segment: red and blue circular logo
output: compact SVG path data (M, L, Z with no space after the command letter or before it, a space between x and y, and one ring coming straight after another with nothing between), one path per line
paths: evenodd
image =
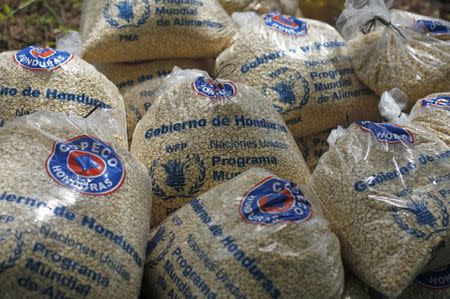
M40 48L35 46L31 46L17 52L14 56L14 60L21 66L27 69L34 70L43 71L41 70L48 71L55 70L71 60L74 56L68 52L57 50L50 48Z
M449 274L450 276L450 265L448 265L448 266L428 272L422 273L416 278L416 282L426 287L434 289L441 289L450 287Z
M371 133L373 137L382 142L393 143L403 143L407 142L413 144L414 142L414 136L412 132L407 129L394 124L386 123L378 123L367 121L357 121L356 124L358 124L362 130Z
M196 80L192 85L193 90L201 95L209 98L215 100L224 100L232 98L236 96L237 92L237 87L232 81L215 80L201 76L196 79Z
M86 135L83 135L70 140L55 143L51 154L47 161L46 166L48 174L57 182L66 187L87 195L107 195L112 193L119 189L124 182L125 174L125 169L123 163L112 147L100 140Z
M266 25L271 28L277 31L290 36L298 37L306 35L308 30L308 24L305 22L295 17L291 16L282 15L277 13L270 13L265 16L264 20Z
M438 96L438 97L430 99L424 99L421 101L421 105L424 107L433 107L446 110L450 110L450 96Z
M300 189L294 183L271 177L267 177L251 189L244 195L240 205L240 213L245 222L256 224L275 224L281 222L300 222L308 220L312 215L312 211L310 203L304 196Z

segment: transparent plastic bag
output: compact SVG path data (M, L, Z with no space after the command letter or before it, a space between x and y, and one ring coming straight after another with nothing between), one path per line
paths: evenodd
M379 107L380 113L384 119L390 122L394 121L398 121L402 122L407 121L408 114L403 113L408 105L409 100L406 94L400 90L400 89L396 88L389 91L383 93L380 98Z
M131 146L133 134L136 127L138 123L153 104L156 98L156 93L163 79L157 78L147 82L140 83L130 88L125 90L123 93L126 111L127 113L127 128L128 142L129 146Z
M315 20L303 19L272 13L261 17L251 13L234 13L233 18L241 27L233 45L222 53L216 60L216 67L222 63L237 65L237 70L228 77L231 79L253 87L271 100L283 117L295 138L316 134L335 127L339 124L347 124L361 119L378 120L377 99L371 91L361 83L355 74L349 58L342 53L347 44L335 29L329 25Z
M97 69L116 85L121 93L141 83L159 82L158 86L164 77L169 75L175 66L176 66L182 69L199 69L210 73L214 68L212 59L174 59L172 60L161 60L145 62L123 63L100 64L96 65Z
M397 10L389 11L383 0L369 0L362 6L355 6L352 0L346 0L346 7L338 21L337 26L348 43L346 54L351 57L356 73L361 80L378 95L393 88L398 88L404 92L410 100L408 108L412 107L417 100L433 92L447 90L450 83L450 42L441 40L441 35L430 34L421 30L427 28L433 31L431 23L436 25L436 20L423 16L419 19L412 17L409 13Z
M83 57L88 61L95 63L123 62L181 58L191 58L214 57L229 44L236 30L230 18L217 0L171 1L127 0L85 0L82 8L81 31L84 46Z
M428 299L446 299L450 298L450 284L448 278L450 274L450 265L431 271L425 272L420 274L416 279L402 294L398 299L409 299L413 298Z
M137 123L151 106L156 97L156 92L165 77L167 77L175 66L183 68L192 68L201 69L210 72L213 68L211 60L197 60L179 59L177 60L166 60L138 63L120 63L96 65L97 69L107 76L112 82L116 84L123 97L127 116L127 132L129 145L131 145L132 136Z
M300 11L298 7L298 0L219 0L219 1L226 11L230 14L241 11L255 11L261 14L276 11L289 15L299 15Z
M0 272L1 298L138 298L140 290L151 211L151 183L145 167L110 136L117 130L115 122L111 122L111 112L97 110L88 119L51 112L38 112L7 123L0 133L0 161L1 165L0 182Z
M323 155L311 178L311 188L321 202L327 217L341 242L343 258L351 271L364 282L376 290L388 296L398 296L422 270L441 246L446 237L449 226L449 212L446 198L442 190L449 190L450 156L450 148L432 132L419 125L411 123L396 124L364 122L353 123L346 131L341 129L335 137L335 143L331 142L329 151Z
M395 89L390 91L383 93L379 106L382 115L392 122L401 124L405 122L409 122L416 124L428 129L437 135L437 137L443 141L450 146L450 98L448 94L443 93L430 95L424 99L418 100L412 110L410 116L400 112L405 109L408 100L407 96L398 89ZM450 244L450 234L448 234L444 243L440 246L433 259L423 270L432 270L450 263L448 244ZM445 199L450 196L444 189L440 194Z
M249 168L263 167L280 176L302 185L308 181L310 174L305 162L285 124L270 102L250 87L227 80L213 80L204 72L196 70L183 70L175 69L169 77L165 79L158 91L159 95L137 126L134 133L131 148L131 152L146 165L153 179L153 189L154 199L153 204L152 227L160 222L174 211L200 194L225 181L235 177Z
M330 131L326 131L319 134L312 135L296 139L296 142L311 172L313 172L321 156L327 151L329 147L327 142L328 136L329 138Z
M182 68L192 68L204 70L210 72L213 67L213 63L208 60L195 60L180 59L176 60L165 60L140 63L121 63L97 65L97 69L100 71L114 83L116 84L123 97L127 116L127 128L128 142L130 146L135 127L140 120L153 103L156 97L156 92L165 77L167 77L175 66Z
M450 91L445 93L438 93L430 95L418 101L417 102L411 111L410 116L410 120L415 123L419 123L425 127L437 133L440 138L450 146Z
M450 22L443 20L409 12L395 9L391 9L391 17L394 23L397 25L419 33L432 37L437 39L446 40L450 39Z
M112 110L111 116L116 120L119 130L115 131L116 136L123 146L126 146L126 118L123 100L117 88L90 64L66 51L31 46L19 51L2 52L0 58L0 127L12 119L38 111L46 110L68 114L73 113L80 116L85 116L96 107L107 110Z
M405 110L408 99L404 93L397 89L395 89L390 91L383 93L379 106L381 114L390 121L396 122L400 122L410 121L421 125L437 134L439 138L449 145L450 145L450 93L438 93L432 94L416 102L409 116L401 111Z
M151 231L147 251L144 284L150 290L148 298L163 298L189 296L200 298L293 298L315 299L340 298L344 282L344 274L337 237L330 230L327 220L323 216L319 204L309 195L309 189L277 177L264 169L251 169L230 181L212 189L183 207L158 227Z
M56 37L56 49L66 51L78 56L81 57L83 49L83 42L80 34L76 31L70 30L70 31L63 33L58 34Z

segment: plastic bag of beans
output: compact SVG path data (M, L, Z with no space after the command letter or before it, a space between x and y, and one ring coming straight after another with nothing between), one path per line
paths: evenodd
M219 0L221 4L230 15L235 12L242 11L255 11L259 13L268 13L274 11L278 11L285 14L292 15L296 15L300 13L297 0Z
M251 88L244 85L225 80L213 80L205 72L194 70L181 70L177 69L164 81L159 90L160 94L137 126L133 136L131 152L146 165L153 180L153 190L154 198L153 205L152 226L157 224L171 213L200 194L223 182L232 178L253 167L262 167L299 184L305 184L309 178L309 171L301 154L281 117L269 101Z
M222 53L217 59L216 65L223 63L230 63L236 65L237 69L229 78L256 88L260 93L271 100L283 117L295 138L316 134L335 127L339 124L345 124L364 119L377 120L379 116L377 108L377 99L370 90L361 83L355 74L349 57L343 53L346 43L335 29L329 25L315 20L303 19L272 13L260 17L253 13L236 13L232 16L240 26L240 30L233 45Z
M349 45L345 53L351 58L357 75L364 83L376 93L380 95L385 91L397 87L407 94L410 101L408 107L412 107L417 100L437 91L447 90L450 83L450 42L442 39L444 32L450 32L450 27L439 21L423 16L416 15L412 17L409 13L397 10L389 11L389 7L381 0L367 0L364 5L355 5L353 0L347 0L345 9L339 19L337 25Z
M329 148L327 140L330 133L330 131L326 131L319 134L312 135L296 139L296 142L305 160L310 171L313 172L320 158Z
M371 287L388 296L398 296L413 280L439 251L448 234L449 224L449 213L446 193L450 188L450 148L432 132L417 124L409 123L397 124L362 121L351 125L347 130L340 129L334 139L330 137L330 150L322 156L311 178L311 187L323 206L325 213L341 242L344 260L354 274Z
M450 273L450 266L449 265L433 270L424 272L418 275L414 281L414 282L409 285L398 298L399 299L446 299L450 298L450 285L449 281ZM373 299L387 299L389 298L378 293L372 292L371 294Z
M409 12L395 9L391 9L391 15L397 25L404 27L417 32L423 34L439 39L446 40L450 39L450 22L443 20Z
M112 110L111 117L117 120L118 128L115 132L122 145L126 146L126 118L124 105L122 97L115 86L105 76L100 73L91 65L68 52L49 48L40 48L31 46L19 51L6 52L0 53L0 128L8 121L20 116L27 115L37 111L46 110L68 114L73 113L84 117L97 106L102 109Z
M410 116L401 112L408 100L407 96L398 89L393 90L383 93L379 105L381 114L392 122L401 123L406 121L419 125L432 131L443 141L448 145L450 145L450 97L444 93L429 95L424 99L418 100L412 110ZM437 268L450 262L449 250L450 238L450 234L447 234L445 241L439 248L440 250L436 253L435 257L423 270L432 270ZM445 199L450 198L450 193L443 191L439 193Z
M418 276L415 280L402 294L398 299L410 299L414 298L427 299L446 299L450 298L450 265L435 269L435 270L422 273Z
M425 127L437 133L440 138L450 146L450 91L445 93L438 93L430 95L418 101L417 102L411 111L410 116L410 120L415 123L419 123Z
M379 104L380 112L383 117L390 121L396 121L396 122L408 120L414 123L416 123L436 133L440 139L447 143L450 147L450 93L437 93L429 95L422 99L416 102L409 115L402 112L405 108L408 101L407 96L397 88L383 93Z
M158 82L159 83L154 85L158 87L162 79L169 75L174 67L176 66L182 69L199 69L210 73L214 68L212 59L175 59L171 60L164 60L145 62L123 63L101 64L96 65L96 68L115 84L122 93L126 90L141 83L148 82L151 84Z
M213 67L211 62L207 60L167 60L139 63L122 63L98 65L97 68L114 83L116 84L122 94L124 100L127 117L127 132L129 145L131 143L133 133L137 123L151 106L156 96L156 91L165 77L169 75L174 67L201 69L210 72Z
M87 119L50 112L38 112L7 123L0 135L0 249L0 282L2 298L135 298L139 295L144 263L146 242L148 235L151 199L150 180L143 165L110 137L117 124L111 121L111 113L98 110Z
M310 189L277 177L268 171L259 168L250 170L228 182L220 185L210 190L183 207L151 232L147 250L144 284L150 289L148 298L172 298L176 297L207 298L340 298L344 282L344 273L340 253L339 243L322 214L319 203L308 193Z
M236 30L230 18L217 0L162 1L140 0L85 0L82 9L81 34L83 42L83 57L88 61L98 63L121 62L179 58L214 57L229 44Z
M133 134L137 124L153 104L156 98L156 92L162 79L158 78L150 81L138 84L134 86L123 91L124 100L127 114L127 126L128 142L131 147L131 145Z

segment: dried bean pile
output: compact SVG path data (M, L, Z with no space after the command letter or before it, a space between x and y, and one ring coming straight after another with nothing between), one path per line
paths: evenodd
M67 52L48 48L40 48L32 46L19 51L4 52L0 54L0 127L10 120L38 111L47 110L67 114L76 114L80 116L85 116L97 106L102 109L112 109L112 117L120 129L116 137L120 140L122 145L126 145L126 118L123 100L116 87L91 65L79 58Z
M132 1L114 0L86 0L82 8L81 32L83 43L83 56L87 61L95 63L104 63L182 58L214 57L229 44L235 32L235 28L228 14L221 6L217 0L167 1L139 0Z
M388 296L398 296L422 270L433 256L432 252L440 248L441 242L446 238L449 222L449 215L445 190L450 190L449 176L450 172L450 148L432 132L412 123L407 123L402 126L386 123L375 123L363 121L353 124L345 131L322 157L311 178L311 187L323 205L325 214L330 221L341 242L343 257L350 270L371 287ZM440 265L446 265L444 258Z
M340 298L344 282L344 273L340 256L339 243L322 214L319 203L309 194L309 189L279 178L266 170L254 168L230 181L212 189L182 208L151 232L146 261L144 283L150 290L149 298L189 297L206 298L292 298L317 299Z
M139 123L135 131L131 148L131 153L144 163L152 176L154 198L153 205L152 226L157 224L174 211L195 197L217 185L235 177L246 170L255 167L265 168L284 178L304 185L309 178L309 171L299 150L281 117L268 100L249 87L229 81L210 79L206 73L193 70L175 70L165 81L160 88L161 93Z
M114 127L109 125L107 112L100 118L94 115L87 119L48 112L38 112L10 122L0 132L0 162L2 166L0 176L0 277L1 295L7 298L52 298L58 294L67 298L138 298L144 263L146 242L150 223L150 182L145 167L110 137Z
M241 27L233 45L222 53L217 59L216 65L223 63L231 63L237 66L237 70L228 78L252 87L271 100L283 117L295 138L316 134L335 127L339 124L351 123L357 120L378 120L377 99L373 94L357 77L349 57L343 53L347 44L334 28L323 22L286 16L273 13L261 17L251 13L241 13L233 15Z

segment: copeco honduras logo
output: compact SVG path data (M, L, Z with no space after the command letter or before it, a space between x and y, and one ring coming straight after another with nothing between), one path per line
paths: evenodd
M214 100L224 100L232 98L237 95L237 87L233 82L229 81L219 80L215 80L201 76L192 83L192 87L196 93Z
M441 22L436 20L432 20L420 19L421 20L416 20L415 25L417 27L426 33L430 33L432 35L450 35L450 25L449 23L445 24Z
M447 265L447 266L434 270L428 272L422 273L416 278L416 282L428 288L439 289L441 289L450 287L450 265Z
M103 15L108 24L115 28L120 29L134 27L138 27L146 23L150 16L150 5L149 0L107 0L103 11Z
M359 121L355 123L357 123L361 129L372 134L372 136L381 142L394 143L402 143L407 142L413 144L414 142L414 134L407 129L394 124L386 123L378 123L367 121Z
M281 222L300 222L308 220L312 215L312 210L311 205L300 190L294 183L272 177L268 177L249 190L242 198L240 206L240 212L241 216L245 222L256 224L275 224Z
M428 240L434 235L439 233L444 234L448 228L449 220L449 215L445 204L437 197L431 194L423 194L417 199L408 201L404 207L398 207L394 205L391 208L392 215L395 222L400 228L408 234L416 238Z
M264 17L264 21L267 26L277 31L290 36L294 37L298 37L306 35L308 30L308 24L305 22L295 17L291 16L282 15L277 13L269 13Z
M68 52L57 50L50 48L40 48L35 46L31 46L17 52L14 56L14 60L22 67L30 70L45 71L51 71L56 69L69 62L74 56Z
M438 97L430 99L425 99L421 100L421 105L424 107L433 107L446 110L450 110L450 96L438 96Z
M46 163L47 172L56 182L66 187L87 195L107 195L112 193L119 189L123 183L125 178L125 168L123 163L112 147L100 140L86 135L82 135L67 141L63 141L55 142L52 152Z

